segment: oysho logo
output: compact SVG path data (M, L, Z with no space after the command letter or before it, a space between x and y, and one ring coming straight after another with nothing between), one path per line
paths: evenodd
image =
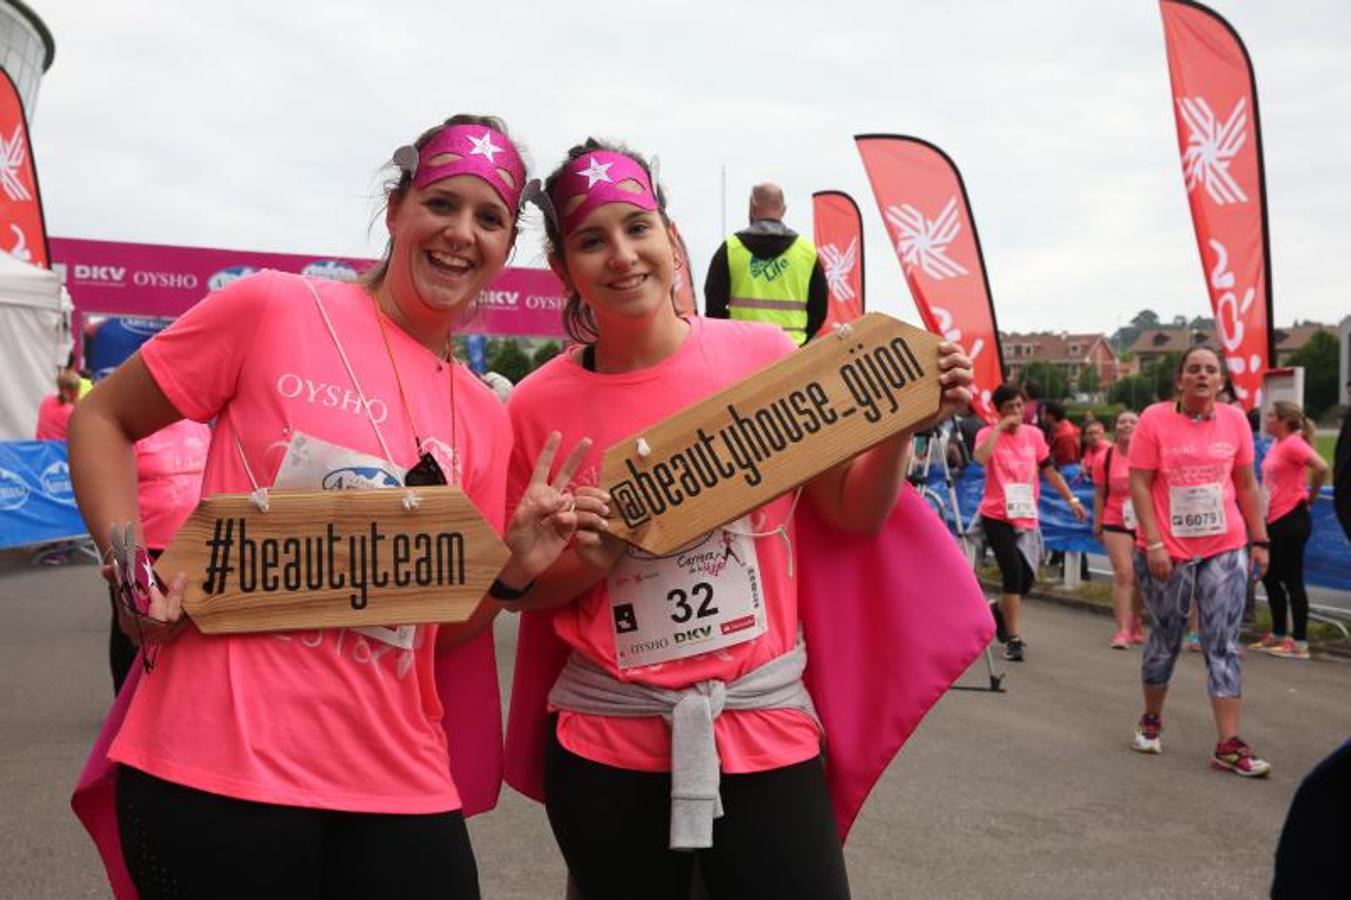
M220 291L237 280L260 271L255 267L245 265L227 268L214 273L208 280L208 289L212 291Z
M19 508L25 504L30 493L30 489L26 482L18 475L10 470L0 469L0 510L10 510Z
M191 289L196 289L199 285L198 277L191 273L143 271L133 273L132 280L134 285L144 287Z
M337 260L317 260L306 265L301 272L302 276L320 278L329 280L349 282L357 280L358 273L352 266Z
M55 502L70 506L75 506L76 502L71 481L68 463L64 461L57 461L48 466L42 473L39 479L44 493Z

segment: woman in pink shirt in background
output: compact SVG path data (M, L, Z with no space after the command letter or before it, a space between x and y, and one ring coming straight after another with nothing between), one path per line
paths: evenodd
M976 437L973 458L985 468L985 484L980 510L983 532L1001 570L1002 592L998 605L992 605L1000 640L1005 642L1005 660L1023 661L1026 647L1022 637L1021 600L1035 582L1042 546L1037 507L1042 473L1067 503L1078 520L1085 520L1085 510L1051 460L1050 449L1041 430L1024 422L1026 397L1022 388L1015 384L1002 384L992 394L992 402L1002 418L993 426L985 426Z
M1254 447L1248 420L1242 410L1215 401L1225 381L1218 353L1205 346L1192 347L1182 356L1177 373L1177 399L1152 405L1144 411L1134 435L1130 455L1132 500L1138 521L1135 573L1153 624L1142 658L1144 710L1133 737L1133 750L1154 754L1161 753L1161 713L1191 607L1195 605L1218 739L1211 764L1246 777L1264 777L1271 768L1237 735L1242 704L1239 635L1251 561L1265 572L1269 547L1260 494L1253 471Z
M1137 523L1130 491L1130 471L1129 456L1132 437L1140 417L1132 411L1126 409L1116 417L1114 443L1102 445L1102 451L1095 459L1092 480L1095 486L1093 525L1094 534L1105 546L1113 571L1113 605L1116 628L1110 646L1114 649L1128 649L1131 644L1143 644L1145 639L1142 621L1142 603L1134 574L1133 561Z
M387 255L358 283L324 282L269 271L244 278L201 301L100 384L81 405L72 426L71 465L82 513L103 550L111 526L138 519L132 443L181 418L215 422L202 493L246 493L270 487L328 489L449 484L460 486L512 550L494 590L510 594L552 563L573 533L589 497L573 498L537 477L526 479L514 517L505 523L505 465L513 443L506 413L490 390L450 357L451 330L473 299L504 266L514 239L525 168L500 119L461 114L394 152L395 175L386 186ZM487 601L463 624L324 629L271 634L205 635L181 618L182 573L163 593L152 587L148 614L135 620L146 641L163 645L153 670L141 678L107 757L120 764L115 805L123 858L142 897L478 897L477 872L461 809L472 785L455 765L480 749L491 762L502 743L488 624L496 608ZM489 713L449 735L441 723L477 703ZM547 471L559 441L544 440L539 464ZM447 664L460 676L437 684Z
M712 898L807 897L832 900L849 896L843 857L824 778L820 727L800 675L805 661L793 574L795 494L788 494L705 536L697 546L657 559L610 537L579 533L577 543L513 607L544 612L572 653L548 699L557 721L550 729L543 784L550 824L582 897L591 900L635 897L688 899L696 854ZM552 428L597 439L577 473L577 484L597 484L604 449L797 351L785 332L765 324L678 316L671 296L675 272L682 264L661 193L646 162L632 152L592 140L574 148L545 184L550 263L569 291L564 323L582 346L554 358L519 384L508 403L517 441L511 467L512 494L526 483L531 455ZM881 527L897 498L908 436L902 433L805 484L802 499L841 527L859 531ZM710 439L686 461L681 490L740 476L723 444ZM969 363L954 344L943 344L944 410L958 408L968 395ZM743 440L783 440L748 427Z
M1313 529L1309 509L1317 497L1330 467L1312 447L1314 428L1298 405L1289 401L1275 401L1264 414L1265 429L1276 441L1262 461L1262 485L1268 497L1267 521L1271 544L1270 565L1263 579L1270 607L1272 630L1250 647L1282 658L1309 659L1307 641L1308 600L1303 577L1304 550ZM1287 598L1292 620L1292 631L1287 633ZM1313 475L1312 485L1307 481L1310 470Z
M44 398L39 407L35 433L35 440L64 440L67 436L69 420L79 399L80 387L80 376L74 371L66 368L56 377L57 392Z

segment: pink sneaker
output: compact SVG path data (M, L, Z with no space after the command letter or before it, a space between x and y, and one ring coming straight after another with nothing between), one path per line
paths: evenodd
M1130 642L1135 645L1141 645L1145 644L1147 640L1142 621L1139 617L1133 619L1130 631Z
M1258 640L1253 642L1248 645L1248 649L1260 651L1269 651L1274 647L1283 642L1285 638L1274 635L1270 632L1265 632Z
M1130 634L1126 631L1117 631L1114 635L1109 646L1113 649L1123 650L1130 648Z
M1214 767L1231 771L1243 777L1264 777L1271 771L1270 763L1255 756L1249 746L1238 737L1234 737L1217 745L1211 762Z
M1268 649L1269 654L1274 657L1290 659L1307 660L1311 658L1307 641L1297 641L1291 638L1286 639Z

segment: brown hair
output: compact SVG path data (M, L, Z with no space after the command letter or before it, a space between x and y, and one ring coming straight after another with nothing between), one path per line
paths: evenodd
M1279 400L1272 403L1272 411L1276 418L1289 426L1292 432L1299 431L1307 443L1313 444L1315 429L1313 422L1305 415L1301 407L1292 401Z
M73 392L78 396L78 392L81 386L81 377L77 372L71 369L65 369L60 372L56 379L59 400L63 404L67 403L66 392Z
M495 129L516 144L503 120L497 116L460 113L449 117L442 123L426 130L414 142L414 147L419 150L445 127L456 125L475 125ZM412 183L412 173L401 168L391 161L385 167L389 174L382 186L383 202L375 214L377 218L393 204L400 202L406 194ZM389 237L379 262L363 272L359 280L360 284L373 293L382 283L386 276L393 247L392 237ZM513 226L519 218L519 210L512 210ZM518 152L522 149L517 145Z
M620 153L638 163L651 181L662 222L669 226L670 220L666 212L666 196L662 186L653 179L650 163L641 155L622 144L589 137L585 141L570 148L565 159L546 177L543 188L549 197L568 164L589 152L603 150ZM599 333L595 319L589 306L584 303L576 289L570 289L567 295L563 315L564 330L572 340L584 344L594 342ZM544 224L549 253L561 263L565 260L565 249L559 222L546 214Z

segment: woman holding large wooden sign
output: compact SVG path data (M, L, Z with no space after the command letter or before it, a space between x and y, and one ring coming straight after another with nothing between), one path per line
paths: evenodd
M793 545L796 493L775 500L669 557L652 557L612 537L588 531L539 579L515 608L553 611L552 628L573 653L549 696L558 721L550 731L544 785L550 822L582 896L590 900L614 897L687 898L695 853L712 897L846 897L848 889L840 843L823 772L821 727L801 677L807 651L801 639L794 557L813 550ZM508 497L527 487L532 455L552 430L593 436L598 443L576 472L577 485L598 484L603 449L797 351L781 330L760 324L679 316L672 301L672 278L684 263L672 234L661 189L641 156L592 140L572 150L541 194L552 265L570 291L564 321L582 347L551 361L520 384L508 404L517 440ZM893 510L900 486L909 434L904 432L807 482L801 498L843 529L875 531ZM969 399L970 363L955 345L943 344L940 361L944 410L958 409ZM689 465L728 469L730 460L696 435Z
M506 460L513 444L509 422L495 395L450 357L452 327L478 293L503 268L514 239L526 168L498 118L460 115L393 154L397 172L387 187L388 249L382 262L359 283L323 282L269 271L238 280L204 299L99 386L82 406L71 431L72 472L82 511L96 540L137 514L131 442L182 417L215 422L202 494L253 492L265 514L266 487L307 489L449 484L460 485L512 550L494 591L509 596L549 566L572 537L583 509L602 510L589 492L574 498L563 490L579 457L564 461L553 484L546 479L559 443L556 435L541 444L536 475L517 486L515 516L505 523ZM162 592L150 585L146 608L127 611L145 645L164 646L152 671L142 676L107 756L120 765L116 807L123 859L142 896L431 896L478 897L477 874L461 810L492 805L501 733L490 634L471 640L492 618L488 602L464 625L342 628L267 634L206 636L179 617L183 576ZM235 558L218 528L211 566L246 566L246 545Z

